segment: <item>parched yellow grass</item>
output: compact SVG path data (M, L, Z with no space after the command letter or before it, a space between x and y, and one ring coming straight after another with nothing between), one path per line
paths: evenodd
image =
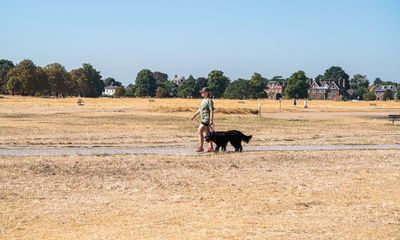
M66 157L9 157L0 159L0 239L207 239L397 239L400 235L400 152L393 150L386 151L280 152L225 154L207 156L90 156Z
M52 99L25 97L13 97L7 96L0 99L0 147L35 146L129 146L182 145L195 148L196 142L196 130L200 120L190 121L190 117L198 108L200 100L196 99L112 99L104 98L96 99L84 98L85 106L81 107L76 104L77 98ZM375 102L376 106L372 106L367 102L309 101L310 109L302 109L300 100L296 109L291 106L291 101L282 101L282 111L279 111L279 101L265 100L259 101L263 111L261 117L254 113L258 107L258 101L250 101L224 100L216 99L215 104L217 109L215 114L216 130L223 130L237 129L254 136L251 144L260 145L315 144L369 144L400 143L399 123L393 125L388 122L387 115L400 112L400 102Z
M77 156L55 157L0 157L0 239L396 239L400 234L400 152L396 150L379 151L273 152L191 156ZM77 147L94 146L162 146L180 145L192 148L196 147L198 120L191 122L190 117L198 107L200 100L170 99L85 99L85 106L78 107L77 98L51 99L6 96L0 99L0 148L42 146ZM217 108L215 121L217 130L237 129L254 136L252 145L336 144L371 144L400 143L400 123L393 125L387 121L387 114L400 112L399 102L376 102L376 107L367 102L347 102L309 101L310 109L303 109L301 100L295 110L289 101L283 101L281 111L278 101L261 100L262 116L250 113L258 107L258 101L218 100L214 102Z
M18 97L6 96L0 99L0 106L12 106L12 105L24 107L77 107L77 99L84 99L86 108L111 108L109 107L131 108L139 110L158 110L163 109L167 112L184 112L197 110L199 106L199 99L182 99L178 98L170 99L131 98L60 98ZM293 104L292 100L234 100L214 99L217 110L220 109L258 109L259 103L262 109L267 112L286 111L375 111L400 108L400 101L361 101L357 102L349 101L334 101L312 100L308 100L309 109L303 109L303 100L297 100L297 108L293 108Z

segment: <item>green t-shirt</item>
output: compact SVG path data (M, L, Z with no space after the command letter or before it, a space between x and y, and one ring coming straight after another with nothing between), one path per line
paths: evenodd
M210 121L210 112L214 110L214 105L212 100L210 99L203 99L200 106L200 113L201 121L207 123L211 122Z

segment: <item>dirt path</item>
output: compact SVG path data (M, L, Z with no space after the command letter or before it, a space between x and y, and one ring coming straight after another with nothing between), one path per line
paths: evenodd
M193 153L193 148L189 147L180 146L178 147L50 147L2 148L0 150L0 156L63 156L86 155L118 155L122 154L135 155L142 155L146 154L157 155L197 155L198 153ZM298 145L264 146L245 146L243 151L251 152L274 151L326 151L349 150L365 150L400 149L400 144L381 144L377 145ZM228 152L232 152L234 150L230 147L228 147Z

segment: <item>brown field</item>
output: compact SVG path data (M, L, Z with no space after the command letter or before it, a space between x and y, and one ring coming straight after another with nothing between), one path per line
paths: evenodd
M196 139L194 134L198 126L198 121L190 122L190 117L199 105L199 100L175 99L84 99L86 104L83 108L76 104L77 98L54 99L11 97L0 98L0 147L23 146L123 146L187 145L194 148ZM400 102L376 102L377 106L370 106L370 102L359 102L309 101L310 108L306 110L300 106L296 109L291 108L291 101L282 101L282 110L279 112L279 101L272 101L266 100L260 101L262 108L262 117L251 113L257 110L258 101L246 101L242 103L231 100L215 100L216 110L216 128L220 130L239 129L246 133L254 134L254 145L326 144L368 144L399 143L399 124L393 125L387 120L387 114L400 113Z
M256 152L190 156L122 155L66 156L60 157L0 157L0 239L400 239L400 150L395 150L346 151ZM85 107L76 106L76 98L52 99L7 96L0 99L0 148L33 147L160 146L178 146L196 147L195 133L198 123L189 121L191 115L197 108L199 100L173 99L85 99ZM387 121L387 114L400 113L400 102L373 102L376 106L366 102L309 101L309 109L303 109L300 100L297 109L291 108L291 101L283 101L280 110L278 101L261 100L262 116L256 115L258 101L215 100L217 130L238 129L255 136L252 145L355 144L400 144L400 123L392 124Z

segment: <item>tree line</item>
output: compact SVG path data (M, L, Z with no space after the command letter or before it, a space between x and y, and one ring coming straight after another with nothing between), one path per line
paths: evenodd
M277 81L285 84L284 98L307 98L310 83L313 79L307 76L305 72L300 70L294 73L287 79L278 76L268 79L256 72L248 79L239 79L232 81L219 70L211 71L207 77L195 78L191 75L178 84L170 80L167 74L161 72L144 69L137 74L134 84L130 84L126 87L120 82L111 77L103 79L99 72L91 64L85 63L79 68L67 71L65 67L58 63L49 64L43 67L38 66L28 59L22 61L16 65L11 61L3 59L0 62L0 81L2 94L33 96L66 96L99 97L106 86L116 86L114 97L146 97L169 98L175 97L188 98L200 98L199 91L204 87L210 88L214 98L243 99L267 98L265 90L268 81ZM351 78L341 67L332 66L323 73L314 78L317 83L324 81L335 81L342 80L346 83L345 90L352 89L352 96L346 96L363 100L374 100L375 94L370 91L368 87L370 83L366 75L356 74ZM375 86L387 84L398 86L396 82L384 81L378 78L374 82ZM387 98L392 99L395 93L388 93Z

